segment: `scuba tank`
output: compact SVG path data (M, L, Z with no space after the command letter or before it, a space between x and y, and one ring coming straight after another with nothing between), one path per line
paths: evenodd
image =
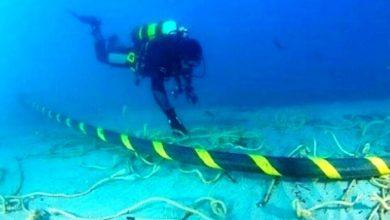
M128 64L129 62L130 69L134 71L138 78L140 73L142 73L144 68L144 63L143 61L145 52L148 48L149 44L152 40L169 36L177 37L178 41L181 38L188 38L188 30L184 27L179 25L176 21L172 20L167 20L156 23L151 23L134 28L131 34L132 42L133 40L134 46L133 51L129 52L127 59ZM203 73L194 77L203 78L206 72L205 64L202 57L203 69Z
M187 35L187 29L181 26L179 26L177 22L173 20L166 20L168 21L164 21L157 23L152 23L144 25L141 26L134 29L132 33L132 39L135 44L148 42L156 38L162 37L170 35L176 35L184 37Z
M130 52L127 57L127 61L129 64L131 69L135 72L141 71L142 73L143 67L143 62L144 54L148 47L150 41L154 39L159 38L166 36L170 36L187 37L187 29L181 26L179 26L177 22L173 20L168 20L155 23L151 23L134 28L131 34L132 42L133 40L134 46L133 51Z

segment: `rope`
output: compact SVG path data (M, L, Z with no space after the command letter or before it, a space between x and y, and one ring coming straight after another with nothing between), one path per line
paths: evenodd
M344 195L343 195L341 200L344 201L346 201L350 194L351 194L352 190L355 186L356 186L357 182L355 178L354 180L350 181L347 187L344 192Z
M379 219L385 219L384 214L385 210L386 212L390 210L390 204L389 206L390 200L390 196L389 192L390 186L390 175L386 175L378 178L372 178L370 181L371 184L381 189L381 195L377 194L373 194L370 196L370 200L374 202L376 202L376 204L373 208L368 218L370 220L374 219L376 213L377 214L379 215Z
M114 156L113 158L112 156L112 165L108 166L94 165L93 164L91 165L83 163L79 166L89 169L102 170L110 170L116 168L120 163L121 165L122 161L118 156Z
M62 216L68 219L73 220L108 220L118 218L125 215L128 215L145 206L151 203L165 203L178 209L197 216L201 219L206 220L211 220L214 219L201 212L191 207L182 204L173 200L161 197L152 197L141 201L131 206L120 211L113 215L102 217L95 217L91 218L81 217L66 211L54 208L47 208L45 211L51 215L56 216ZM222 203L218 200L212 199L213 200L209 203L213 206L217 208L217 210L213 210L213 212L216 211L216 214L221 214L220 211L224 211L226 207L220 205L224 203Z
M327 131L327 133L329 133L332 137L335 142L337 147L338 147L340 151L349 156L354 157L355 157L355 154L349 152L344 149L341 145L334 133L330 131Z
M370 179L370 183L375 186L379 188L388 189L390 189L390 175L384 175L386 176L382 176L378 178L374 178Z
M210 179L206 179L203 174L199 169L186 170L182 168L179 168L179 170L183 173L190 174L195 173L204 184L211 184L216 182L222 177L223 173L224 172L218 172L216 176Z
M138 154L136 154L135 157L139 159L145 164L149 166L152 166L152 169L148 174L144 175L140 174L134 167L133 161L132 159L128 160L128 168L130 172L134 174L137 178L143 179L147 179L154 175L155 174L160 170L161 166L159 165L161 161L154 163L150 161Z
M389 211L390 209L390 205L388 204L390 201L390 195L389 195L385 197L384 198L378 195L378 194L374 194L370 196L370 199L375 202L378 202L380 205L380 207L387 211Z
M35 192L28 194L20 196L10 196L6 198L15 199L19 199L23 200L28 199L36 199L37 197L41 197L62 198L67 198L65 199L81 197L88 194L95 190L95 189L108 182L116 180L126 180L130 179L131 176L126 175L127 171L124 169L118 171L110 176L99 181L90 187L90 188L83 192L72 194L57 193L57 194L53 193L39 192Z
M368 129L372 126L378 124L385 124L385 121L377 120L375 121L373 121L365 125L362 130L362 136L365 136L367 132Z
M204 201L208 201L213 213L214 214L220 217L226 217L227 212L227 208L225 203L223 201L215 199L216 198L208 197L202 197L195 201L197 202L194 203L200 203Z
M314 206L314 207L307 209L303 208L303 207L297 198L293 202L293 207L296 211L296 216L299 218L311 219L313 216L314 211L321 209L325 209L334 206L342 206L346 208L353 207L356 203L362 199L362 197L360 194L355 200L351 202L345 201L330 201L324 202Z

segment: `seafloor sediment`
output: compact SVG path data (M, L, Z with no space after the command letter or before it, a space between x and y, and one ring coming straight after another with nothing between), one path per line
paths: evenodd
M359 180L328 182L316 180L276 179L262 175L233 172L221 172L158 159L147 155L135 155L121 147L109 145L78 134L36 115L27 124L10 125L1 133L0 178L0 218L13 219L36 217L59 219L80 218L102 219L106 218L123 219L130 216L139 219L255 219L331 218L342 219L388 218L390 181L389 177L374 178L369 180ZM271 155L298 157L314 156L329 157L361 157L367 155L390 155L390 121L389 102L362 102L358 103L301 106L282 108L213 108L181 111L181 115L191 131L192 136L182 138L172 137L164 121L148 111L135 111L125 108L107 113L102 117L95 115L86 116L88 122L116 130L123 131L142 137L189 145L200 145L215 149L233 149Z

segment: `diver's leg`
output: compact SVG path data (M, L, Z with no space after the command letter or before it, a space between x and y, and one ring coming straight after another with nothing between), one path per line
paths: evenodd
M108 63L108 55L106 46L106 42L105 41L101 35L102 34L98 34L101 36L98 36L98 37L93 34L95 40L94 45L96 58L100 61L104 63Z
M94 45L96 58L101 62L109 64L108 61L108 52L106 42L101 31L100 23L97 24L93 23L94 24L90 24L91 29L91 33L94 39Z
M92 16L87 16L78 14L72 11L68 12L80 22L89 26L91 30L91 33L94 39L94 41L95 53L98 60L104 63L107 63L108 52L107 51L106 42L101 31L101 24L100 20L96 17Z
M187 130L177 116L175 111L171 105L168 99L164 85L164 79L161 77L152 77L151 82L152 80L152 86L153 94L154 98L159 106L162 110L168 119L168 122L175 133L176 134L188 134Z
M174 109L172 108L165 111L164 112L168 119L168 122L171 128L172 129L173 129L174 134L179 135L186 135L188 134L188 130L185 127L181 121L178 117Z

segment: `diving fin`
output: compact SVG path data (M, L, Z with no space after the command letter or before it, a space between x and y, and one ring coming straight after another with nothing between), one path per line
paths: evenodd
M174 110L172 109L168 109L165 113L168 118L168 122L172 130L174 135L179 136L184 136L188 134L189 133L188 131L183 124L179 119L176 114Z
M81 15L73 11L69 10L68 9L69 14L70 14L74 17L79 21L84 24L87 24L91 26L93 30L97 28L100 27L101 23L100 19L97 19L99 18L93 16L89 16Z

